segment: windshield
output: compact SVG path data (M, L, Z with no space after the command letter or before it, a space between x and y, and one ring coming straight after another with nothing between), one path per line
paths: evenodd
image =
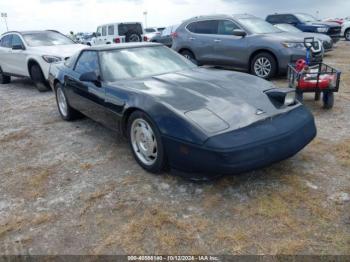
M111 81L111 82L123 79L139 78L184 70L196 67L195 65L178 54L166 47L162 46L157 46L153 47L145 47L105 51L101 52L101 67L105 81Z
M267 22L264 20L257 18L240 18L239 21L242 25L244 27L252 33L257 34L277 33L283 32L281 30L275 27L271 24Z
M296 14L296 17L300 20L302 21L300 22L313 22L317 21L317 19L311 15L305 14Z
M40 46L47 46L64 45L75 44L72 40L65 36L59 33L48 31L44 32L42 32L23 34L23 37L27 44L28 45L33 47Z
M292 25L288 24L277 24L274 26L281 30L287 32L298 33L302 32L302 31Z

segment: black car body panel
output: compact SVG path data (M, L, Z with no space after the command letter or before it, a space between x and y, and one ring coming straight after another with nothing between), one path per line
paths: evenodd
M293 105L285 107L276 107L265 92L276 88L273 84L257 77L242 73L196 67L192 69L138 79L124 80L113 82L102 82L100 86L78 80L80 75L75 72L69 63L61 63L52 68L49 79L52 87L58 82L62 84L70 106L80 111L84 114L110 128L124 133L126 120L130 112L135 109L144 111L156 124L161 134L170 167L175 170L185 172L214 174L221 173L238 173L261 167L294 155L311 141L317 135L313 117L303 105L297 102ZM160 46L159 44L134 44L137 46ZM104 51L103 47L89 50ZM124 48L122 44L115 48Z

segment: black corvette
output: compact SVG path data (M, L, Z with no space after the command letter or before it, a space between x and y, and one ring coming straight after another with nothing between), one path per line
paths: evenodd
M145 170L157 173L168 167L175 171L195 177L222 174L235 174L259 168L292 156L308 144L317 135L313 115L301 104L295 100L295 94L293 89L277 88L269 82L247 74L207 68L198 67L171 50L158 44L148 43L134 43L87 48L64 62L52 66L49 79L56 96L59 111L63 119L72 120L81 113L123 134L127 137L136 160Z

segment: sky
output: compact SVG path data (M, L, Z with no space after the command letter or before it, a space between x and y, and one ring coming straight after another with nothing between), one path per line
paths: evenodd
M291 1L281 0L166 0L0 0L0 12L6 12L8 17L7 20L9 30L36 30L53 29L61 31L62 33L75 32L91 32L95 31L98 25L113 22L139 22L146 23L143 13L147 10L147 26L166 26L174 24L178 24L182 21L193 16L211 14L231 14L246 13L265 18L267 14L278 12L305 12L321 18L338 17L345 17L350 16L350 0L295 0ZM4 20L0 16L0 33L6 32L6 28Z

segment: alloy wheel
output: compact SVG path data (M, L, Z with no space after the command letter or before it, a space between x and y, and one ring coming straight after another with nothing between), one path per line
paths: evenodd
M260 77L264 78L268 77L271 72L272 68L272 65L270 61L265 57L260 57L255 61L254 68L255 74Z
M59 109L61 113L64 117L67 117L68 113L68 108L66 98L64 93L62 89L60 88L58 88L57 91L57 100L59 108Z
M157 146L157 142L153 131L150 125L142 118L139 118L134 120L131 127L130 136L132 147L138 159L145 165L150 166L154 164L157 160L158 153Z

